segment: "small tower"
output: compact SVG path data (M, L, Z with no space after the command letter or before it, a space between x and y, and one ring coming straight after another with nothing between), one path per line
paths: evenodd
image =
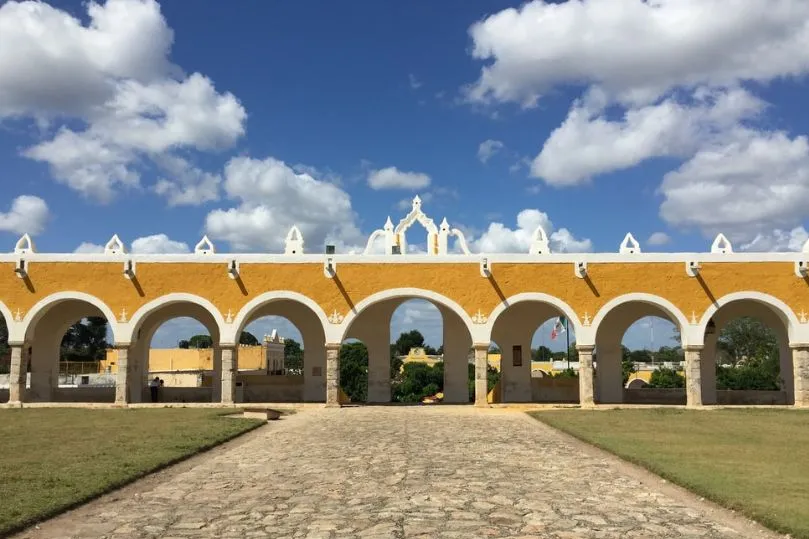
M299 255L303 254L304 242L302 235L298 227L293 225L286 236L285 245L285 255Z

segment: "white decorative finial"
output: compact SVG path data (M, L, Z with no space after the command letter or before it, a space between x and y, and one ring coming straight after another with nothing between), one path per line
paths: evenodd
M800 316L800 323L805 324L807 323L807 316L804 310L802 310L799 316Z
M34 243L28 233L22 235L16 243L14 250L15 254L26 254L36 252Z
M589 326L591 325L591 321L588 312L585 312L583 323L584 326Z
M226 316L225 321L228 325L229 324L233 323L233 315L231 310L229 309Z
M478 324L485 324L487 321L487 317L482 313L480 309L478 309L476 313L472 318L473 323Z
M720 232L716 237L712 245L711 249L711 253L724 254L733 253L733 249L731 244L729 240Z
M213 244L209 239L207 235L204 235L202 239L195 246L194 250L195 254L200 255L204 255L215 254L215 248Z
M119 322L124 323L128 322L127 321L127 313L125 307L121 312L119 318Z
M640 253L641 249L638 242L631 233L627 233L623 241L620 246L619 251L622 254L633 254Z
M698 323L696 316L695 311L692 310L690 323L693 325L697 325Z
M529 253L532 254L550 254L549 241L547 235L543 227L540 224L534 231Z
M120 239L117 234L114 234L110 240L106 244L104 249L104 253L109 255L126 254L126 249L123 243Z
M299 255L303 254L304 242L303 237L297 226L293 225L288 234L285 241L285 254L290 255Z
M329 322L333 324L339 324L343 322L344 318L339 312L335 309L332 314L328 317Z
M440 229L446 231L448 231L450 227L446 217L444 217L440 225Z
M18 308L15 314L14 320L17 322L21 322L22 320L22 314L19 308Z
M421 205L421 199L417 194L412 201L412 206L414 210L419 209Z
M803 244L802 251L804 253L809 253L809 239L807 239L807 241Z
M387 231L391 231L395 228L390 217L389 215L384 226L384 230Z

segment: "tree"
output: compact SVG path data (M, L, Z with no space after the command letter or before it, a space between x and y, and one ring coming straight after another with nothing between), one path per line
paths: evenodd
M204 349L211 348L213 344L212 338L208 335L201 334L192 336L189 340L189 344L190 348L200 349Z
M419 402L425 397L434 395L443 389L444 366L443 362L439 362L432 366L424 363L408 363L404 365L400 382L393 388L393 400L397 402Z
M424 347L424 337L419 331L414 329L408 332L402 333L396 341L395 346L397 354L403 356L407 355L412 348L420 347Z
M243 331L240 336L239 342L241 345L256 346L260 344L258 340L251 332Z
M541 344L538 348L532 351L532 361L549 361L552 359L553 353L549 348Z
M188 340L180 340L178 343L178 348L183 349L188 349L190 348L190 344Z
M661 367L652 372L652 373L648 387L653 388L685 388L685 378L676 371L676 370L664 367Z
M290 338L286 338L284 344L284 349L285 367L289 373L298 375L303 374L303 350L300 343Z
M0 315L0 374L8 374L10 369L10 363L7 359L10 351L8 345L8 330L6 322L4 318Z
M368 350L364 343L357 342L342 345L339 353L340 371L340 384L342 389L351 400L355 402L364 402L367 400L368 378Z
M98 361L104 358L108 346L106 341L107 327L107 320L103 317L88 317L73 325L68 329L62 340L60 348L60 359L64 361Z
M431 346L425 344L424 349L424 351L426 355L431 356L439 355L437 350Z
M487 364L487 394L491 391L500 380L501 373L492 366ZM471 403L475 398L475 365L469 363L468 370L468 381L469 399Z
M778 346L776 337L773 331L756 319L749 317L741 317L731 321L721 330L717 340L717 349L726 352L734 366L745 360L773 358L778 357Z

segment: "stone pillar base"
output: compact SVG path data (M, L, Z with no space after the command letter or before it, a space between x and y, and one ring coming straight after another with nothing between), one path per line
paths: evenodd
M341 343L326 343L326 407L332 408L341 406L340 397L340 376L339 353L341 347Z
M474 344L475 370L475 400L474 405L477 407L490 407L487 399L488 393L488 380L487 375L489 343L484 344Z

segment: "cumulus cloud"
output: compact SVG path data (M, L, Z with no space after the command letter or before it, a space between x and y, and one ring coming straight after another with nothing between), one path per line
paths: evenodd
M740 250L745 251L765 251L769 252L788 251L802 251L803 246L809 239L809 232L802 226L787 230L776 229L768 233L763 233L757 234L753 240L740 246Z
M591 96L574 104L563 124L554 130L531 165L531 175L544 179L549 184L558 186L573 185L589 180L592 176L632 167L654 157L687 157L707 142L732 136L739 122L754 117L764 109L765 103L741 88L713 92L702 88L692 94L687 104L670 98L656 104L626 111L623 117L617 121L607 119L602 102Z
M170 239L167 235L162 233L153 235L136 238L131 245L130 252L134 254L165 254L186 253L191 252L187 243ZM97 244L90 242L82 242L73 252L78 253L91 254L104 252L104 245Z
M228 209L217 209L207 215L205 227L210 238L226 240L235 250L264 249L281 251L288 229L297 224L304 238L306 252L321 252L327 240L335 244L343 252L364 246L365 239L359 231L349 195L338 186L305 173L299 173L282 161L270 157L263 160L244 157L230 159L225 168L224 190L230 198L239 201L239 205Z
M633 0L586 0L561 3L534 0L516 8L509 8L487 17L469 28L473 58L486 62L477 81L466 89L468 99L481 102L515 102L527 107L535 106L541 95L556 86L572 84L597 85L622 102L646 104L677 87L726 86L741 80L768 81L778 77L805 74L809 69L809 4L803 0L658 0L652 3Z
M498 140L488 139L480 144L477 153L478 158L482 163L486 163L488 160L504 148L504 143Z
M376 190L387 189L421 189L429 186L431 182L431 178L426 174L422 173L399 171L396 167L389 167L382 169L370 171L367 180L368 184L371 188Z
M668 243L672 240L667 233L663 232L655 232L647 239L647 243L652 246L660 246Z
M805 209L809 203L809 141L805 135L790 139L785 133L764 134L752 132L739 140L701 150L679 168L665 175L660 191L665 198L660 209L660 216L671 225L686 228L697 227L709 238L722 231L732 241L749 241L765 231L792 227L805 216Z
M244 132L245 110L231 93L218 93L210 79L198 73L186 76L167 59L174 36L154 0L108 0L105 4L87 3L88 25L61 10L40 2L7 2L0 9L0 117L30 117L58 127L53 137L25 150L22 155L49 164L54 178L96 202L109 203L120 190L141 187L140 168L144 159L151 161L164 176L153 190L167 197L171 205L196 204L218 197L214 176L199 171L187 162L178 169L176 152L182 150L211 151L231 147Z
M517 216L517 226L513 230L502 223L496 222L490 224L487 230L471 242L475 250L486 253L525 253L529 251L534 231L538 226L542 226L550 241L551 252L590 252L593 247L590 239L577 239L566 227L555 230L553 224L547 214L536 209L524 209Z
M45 201L38 197L30 195L21 195L13 200L9 211L5 212L0 212L0 231L4 231L16 233L21 235L27 233L31 235L37 235L43 231L50 217L49 209Z

